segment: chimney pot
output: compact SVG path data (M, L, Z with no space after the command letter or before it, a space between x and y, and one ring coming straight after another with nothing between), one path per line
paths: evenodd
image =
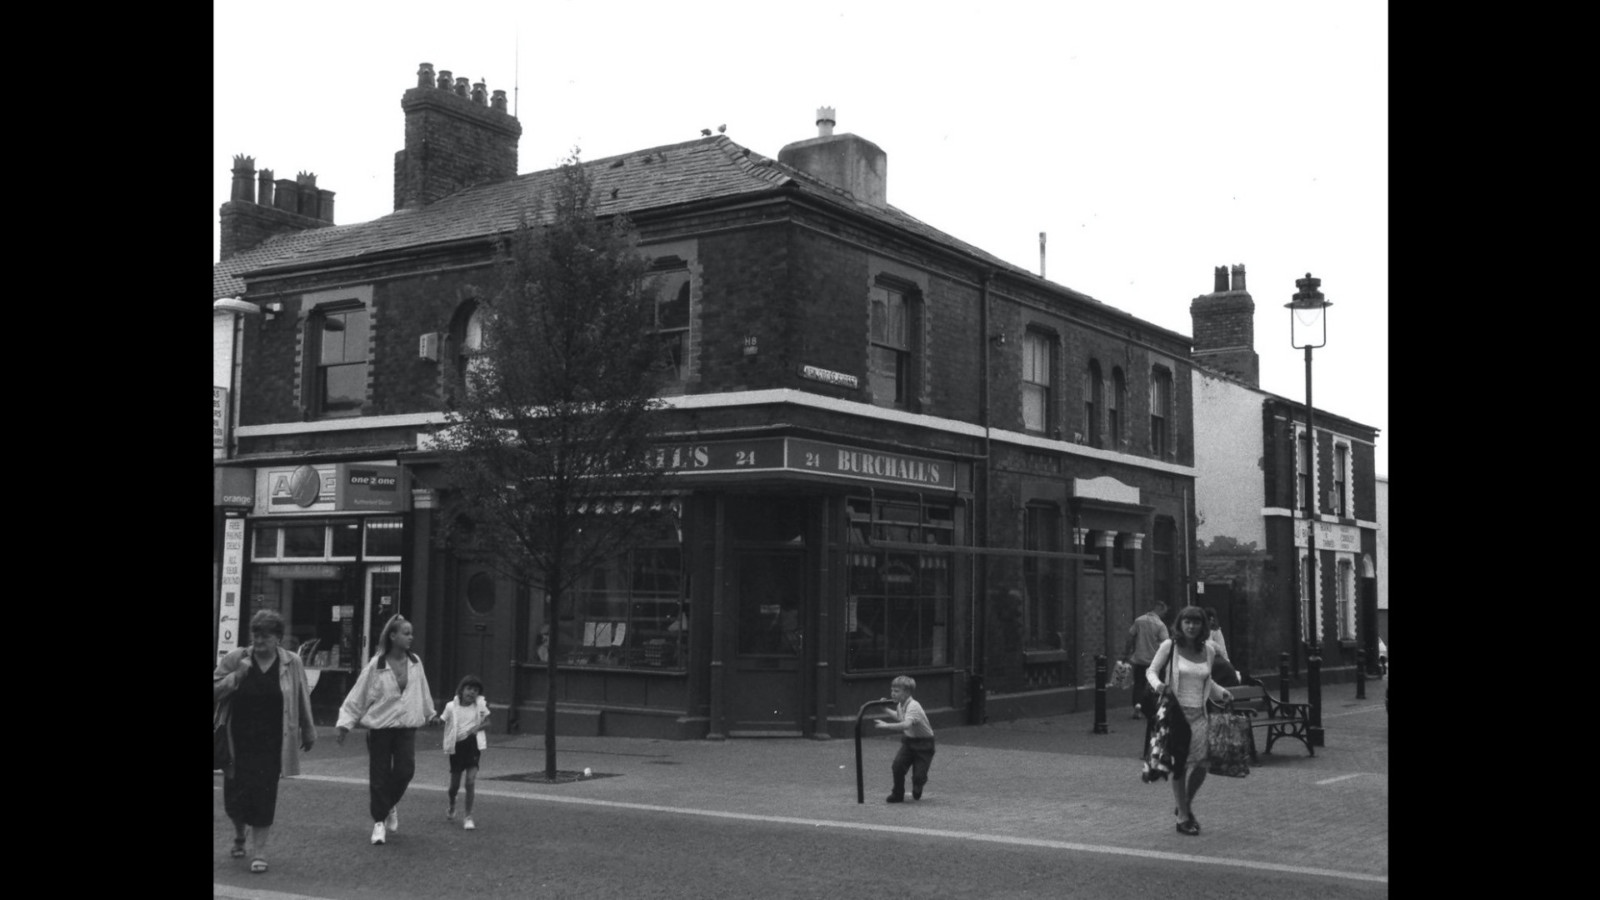
M1242 264L1236 264L1232 266L1232 290L1236 292L1242 292L1246 291L1246 277L1245 266Z
M257 201L258 205L269 207L274 206L274 193L275 183L273 170L263 168L258 174L259 194Z
M280 179L275 181L275 199L274 207L289 212L300 213L300 192L298 183L289 179Z
M430 62L422 62L417 73L418 80L417 87L433 87L435 84L435 78L433 66Z
M317 193L318 197L319 212L318 219L334 224L334 200L335 192L324 189L318 189Z
M836 123L836 110L831 107L822 107L817 110L816 122L819 132L819 136L832 136L834 127Z
M233 159L231 200L255 203L254 169L254 161L252 157L241 155L235 155Z
M303 171L297 173L296 180L297 184L313 187L314 188L316 184L316 177L315 173Z
M481 106L487 105L487 90L485 81L481 80L472 85L471 99L474 103Z
M496 110L502 112L507 112L507 98L505 90L496 90L492 92L491 107Z
M1214 292L1219 293L1225 292L1229 290L1229 275L1227 266L1218 266L1214 268Z
M464 98L468 98L470 93L470 83L468 77L458 77L455 82L455 86L454 90L457 96Z
M452 72L449 70L439 70L436 86L438 89L447 90L451 89L453 82Z

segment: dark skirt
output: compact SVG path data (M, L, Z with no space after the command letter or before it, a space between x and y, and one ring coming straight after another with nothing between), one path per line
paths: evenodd
M267 672L262 672L247 658L250 669L233 698L230 724L233 737L234 773L232 778L224 777L224 810L231 820L253 827L270 827L274 822L279 778L282 766L283 702L278 683L278 663L274 663Z
M458 774L470 769L479 768L480 752L475 734L456 743L454 751L449 757L450 773Z

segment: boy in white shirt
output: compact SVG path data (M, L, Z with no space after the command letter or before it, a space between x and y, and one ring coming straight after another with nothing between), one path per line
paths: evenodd
M913 697L916 685L911 677L902 675L894 678L891 684L891 697L899 705L889 712L890 719L875 722L876 728L903 731L902 744L891 766L894 781L891 794L886 798L886 802L899 803L904 801L905 778L908 768L912 774L912 798L920 801L935 751L933 731L922 707Z

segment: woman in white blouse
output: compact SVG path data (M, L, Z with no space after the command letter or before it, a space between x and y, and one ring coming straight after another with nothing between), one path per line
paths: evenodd
M1208 772L1208 730L1205 703L1208 698L1220 703L1231 701L1231 693L1212 679L1211 675L1216 649L1208 642L1209 628L1205 611L1195 606L1186 606L1177 614L1174 636L1160 645L1145 676L1157 694L1172 690L1190 728L1190 738L1187 753L1177 757L1171 776L1177 806L1173 812L1179 820L1175 830L1189 836L1199 835L1200 826L1192 811L1192 802ZM1175 667L1168 664L1174 651L1177 657ZM1162 680L1170 670L1172 684Z

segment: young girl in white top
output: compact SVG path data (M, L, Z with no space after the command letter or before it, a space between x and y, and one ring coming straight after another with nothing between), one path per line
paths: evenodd
M447 820L454 821L456 814L456 800L464 775L466 790L464 813L464 829L475 830L473 815L475 784L481 753L487 743L486 733L490 712L482 695L483 685L475 675L466 675L459 684L454 702L447 703L440 717L444 725L443 748L449 757L450 781L448 792Z

